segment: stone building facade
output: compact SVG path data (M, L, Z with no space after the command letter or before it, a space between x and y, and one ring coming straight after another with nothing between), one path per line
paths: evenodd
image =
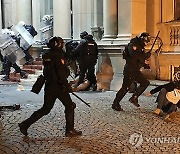
M47 14L53 16L53 35L62 37L66 40L72 39L75 40L79 40L79 34L84 30L94 35L99 47L100 52L97 67L97 74L98 80L105 89L118 89L121 85L119 79L123 74L122 73L124 62L122 58L122 51L124 47L129 41L133 37L145 31L150 33L151 36L155 37L159 30L160 31L159 38L152 52L150 63L151 68L147 70L142 70L148 78L152 79L169 80L174 80L174 73L180 72L180 0L1 0L0 22L1 21L0 25L2 28L16 24L22 20L28 24L32 24L38 31L43 25L42 17ZM162 39L163 44L159 53L155 52L159 46ZM34 38L37 40L41 40L40 31L39 35ZM149 49L152 46L148 46Z

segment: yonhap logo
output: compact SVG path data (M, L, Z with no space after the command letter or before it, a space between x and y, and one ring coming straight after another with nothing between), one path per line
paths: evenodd
M171 143L175 144L179 144L180 142L180 138L179 136L175 137L171 136L165 137L145 137L143 140L143 136L142 133L134 133L130 136L129 141L129 143L135 148L136 148L142 145L143 143L148 144L155 144L153 143L160 144L166 144L168 143L171 144L169 143L173 144Z
M140 147L138 146L142 145L143 141L143 137L141 133L135 133L131 135L129 139L129 143L134 147Z

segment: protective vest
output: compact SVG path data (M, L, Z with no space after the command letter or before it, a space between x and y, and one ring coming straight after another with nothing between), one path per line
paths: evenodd
M86 49L87 55L93 56L96 56L96 52L95 45L93 42L87 42L87 51Z

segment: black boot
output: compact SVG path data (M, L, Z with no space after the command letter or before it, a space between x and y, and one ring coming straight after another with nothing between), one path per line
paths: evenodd
M29 127L30 126L28 126L22 122L23 123L20 123L18 124L20 128L21 133L26 136L28 135L27 130Z
M21 78L27 78L28 76L26 72L21 70L20 74L21 76Z
M120 105L118 100L117 99L116 97L114 101L113 100L112 109L113 109L117 111L123 111L123 110Z
M123 110L119 104L112 104L112 109L116 110L117 111L123 111Z
M21 133L25 135L26 137L28 135L27 130L30 126L42 117L43 117L44 114L41 114L40 110L41 112L41 109L39 109L39 110L34 112L29 118L20 123L19 124L20 129Z
M66 123L66 129L65 136L68 137L73 137L82 135L82 131L78 131L74 129L74 113L75 103L74 106L70 109L65 109L65 113Z
M74 137L82 135L82 131L78 131L74 129L71 130L67 131L66 130L65 136L68 137Z
M136 96L132 96L129 100L131 103L137 107L141 107L140 106L138 103L138 97Z

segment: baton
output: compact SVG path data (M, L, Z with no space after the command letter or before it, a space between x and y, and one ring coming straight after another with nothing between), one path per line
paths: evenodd
M150 50L148 51L151 52L154 46L160 32L159 30L154 41Z
M76 97L89 107L91 106L87 103L81 98L74 93L72 91L72 95L74 95Z

